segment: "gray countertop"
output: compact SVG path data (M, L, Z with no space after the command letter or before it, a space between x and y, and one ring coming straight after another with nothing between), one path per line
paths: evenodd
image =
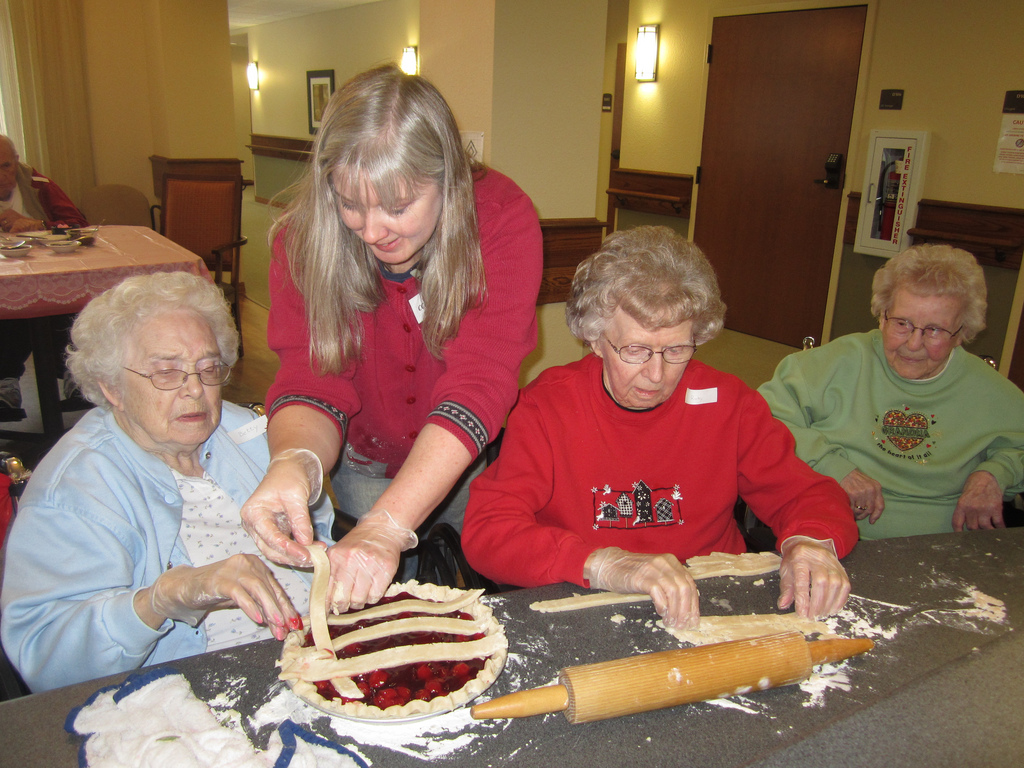
M465 709L426 721L395 725L366 725L327 716L299 702L277 678L274 666L281 644L271 641L173 662L201 699L232 717L261 749L281 719L289 718L316 733L354 748L374 765L421 766L427 761L444 765L586 766L635 764L685 766L991 766L1024 764L1024 730L1018 696L1024 665L1024 528L861 542L845 560L854 592L841 614L828 620L831 629L846 636L869 636L877 642L873 652L821 669L805 684L575 726L558 713L516 720L471 721ZM542 614L529 609L530 602L586 591L571 585L557 585L487 597L510 639L509 659L504 672L484 697L550 684L563 667L678 647L679 642L657 626L651 603L610 606L569 613ZM80 739L62 730L67 714L102 686L125 678L121 675L0 704L0 765L76 765ZM702 615L777 612L778 573L759 577L721 577L700 582Z

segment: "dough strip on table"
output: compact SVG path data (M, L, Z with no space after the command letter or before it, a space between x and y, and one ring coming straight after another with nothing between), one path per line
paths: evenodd
M324 547L308 544L307 549L313 563L313 575L309 601L310 621L312 634L315 646L318 652L333 659L335 658L335 651L329 632L327 620L326 598L330 573L330 563Z
M735 576L754 576L778 570L782 558L773 553L747 553L739 554L713 553L705 556L696 556L686 561L686 566L694 579L698 580L726 575ZM569 611L595 607L645 601L651 601L651 596L642 593L630 594L601 592L587 595L575 595L571 597L530 603L530 608L536 611L545 613Z

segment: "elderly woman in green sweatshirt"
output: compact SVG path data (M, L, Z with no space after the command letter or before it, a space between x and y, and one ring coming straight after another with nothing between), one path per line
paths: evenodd
M944 245L913 246L888 262L874 277L871 308L879 323L879 330L840 337L817 349L796 353L782 360L772 380L759 388L775 416L787 425L796 437L796 453L817 471L837 479L848 495L864 539L1004 527L1003 501L1024 489L1024 393L979 358L960 348L984 329L987 304L984 272L970 253Z

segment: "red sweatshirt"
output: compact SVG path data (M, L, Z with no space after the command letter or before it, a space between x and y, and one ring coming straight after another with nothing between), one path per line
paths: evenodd
M359 455L381 464L384 477L395 477L425 423L434 423L452 432L475 457L496 435L516 397L520 364L536 343L536 304L542 268L542 239L537 215L528 196L504 175L490 170L474 184L486 285L486 301L466 314L455 339L448 344L441 360L429 355L409 301L419 294L419 282L410 275L402 282L381 279L385 300L374 312L363 314L363 355L360 363L341 374L316 376L309 363L309 337L303 300L290 278L282 234L275 240L269 278L272 301L268 330L269 346L278 353L282 364L268 394L272 413L282 406L298 403L321 410L335 420L343 437Z
M741 553L747 550L732 511L739 494L772 529L780 541L795 534L834 540L838 556L844 557L857 541L858 531L845 494L833 479L817 474L795 456L792 434L772 416L763 398L736 378L691 360L673 396L650 411L629 411L618 406L602 386L602 360L590 354L581 361L547 370L523 390L509 418L498 460L473 482L462 535L463 548L471 566L500 583L529 587L560 582L583 584L583 565L593 550L613 546L637 553L673 553L680 561L713 552Z

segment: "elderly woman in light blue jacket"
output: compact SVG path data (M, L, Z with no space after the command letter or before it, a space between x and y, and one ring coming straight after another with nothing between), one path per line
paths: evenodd
M5 650L33 692L273 636L280 639L300 621L295 605L308 598L308 574L264 561L240 525L238 510L263 478L270 460L264 425L247 409L221 402L221 389L237 359L238 335L220 291L207 281L182 272L130 278L92 301L74 322L68 366L85 396L99 407L87 414L40 463L26 489L8 541L2 592L0 632ZM315 478L311 509L319 537L328 542L333 513L329 503L319 497L320 478Z

